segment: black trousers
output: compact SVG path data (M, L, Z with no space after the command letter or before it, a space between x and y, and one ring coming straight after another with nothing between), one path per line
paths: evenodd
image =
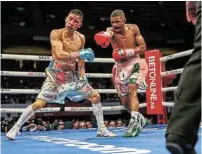
M198 135L197 135L201 118L201 2L197 2L197 22L195 28L195 36L194 49L192 54L191 55L189 60L184 67L184 69L179 82L178 87L175 93L175 105L172 111L172 113L170 119L168 123L166 132L166 136L171 133L179 135L184 138L189 143L193 145L193 147L194 147L198 139Z

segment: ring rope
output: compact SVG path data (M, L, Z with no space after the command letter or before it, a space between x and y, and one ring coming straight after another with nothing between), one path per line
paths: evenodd
M1 89L1 93L4 94L38 94L40 91L40 89L11 89L7 88L9 89ZM111 94L117 93L117 90L115 89L93 89L99 93L104 94L108 93ZM138 93L144 93L147 91L145 90L138 90Z
M11 89L7 88L9 89L1 89L1 93L4 94L38 94L40 91L40 89ZM104 94L102 93L106 94L107 93L112 94L117 93L117 90L115 89L95 89L95 91L97 91L99 93ZM162 88L162 92L164 92L175 91L177 88L177 86L173 87L170 87ZM139 90L139 88L137 92L140 93L144 93L147 91L145 90Z
M163 77L177 74L181 74L183 72L183 68L179 69L177 69L169 71L161 72L161 76Z
M65 107L64 111L73 112L86 112L93 111L92 108L93 107ZM17 109L9 108L2 108L0 109L3 114L3 112L16 113L21 113L26 109L24 108L15 108ZM43 112L56 112L61 111L61 108L59 107L55 107L51 108L43 108L39 110L35 111L38 113ZM127 110L122 106L112 106L108 107L102 107L102 110L105 111L112 111L123 110ZM146 107L146 103L142 103L138 106L141 108Z
M12 76L27 77L46 77L46 74L43 72L26 72L10 71L1 71L0 73L1 73L0 75L3 76ZM90 78L111 78L112 76L112 74L108 73L86 73L86 76ZM182 73L183 69L182 67L181 69L171 70L172 71L161 72L161 74L163 77L171 75L178 74Z
M52 60L52 57L50 56L33 55L24 55L8 54L1 54L1 59L7 59L24 60L33 60L44 61L48 61ZM160 58L161 63L162 62L167 62L165 61L181 57L190 55L192 53L193 49L189 49L191 50L188 50L178 53L167 56ZM91 63L114 63L114 62L113 58L95 58L95 60Z
M178 58L190 55L192 53L193 49L189 49L191 50L187 50L179 53L168 55L170 56L165 56L160 58L161 63L162 62L166 62L166 61Z
M52 60L52 57L50 56L34 55L24 55L8 54L1 54L1 59L7 59L22 60L29 60L44 61L48 61ZM114 62L113 58L95 58L93 62L88 62L91 63L114 63Z
M65 106L64 111L71 112L87 112L92 111L92 107L66 107ZM20 113L24 112L25 108L15 108L17 109L11 108L2 108L0 109L1 113L8 113L6 112L13 113ZM36 112L36 113L49 112L56 112L61 111L61 108L59 107L56 107L52 108L43 108L37 111ZM102 107L103 111L111 111L126 110L123 106L112 106L108 107ZM173 107L174 105L174 103L172 102L162 102L163 106L169 107ZM142 108L147 106L147 104L146 103L142 103L138 105L140 106L138 107Z
M163 102L162 105L168 107L172 107L176 104L173 102Z
M10 71L1 71L0 73L1 73L0 75L3 76L13 76L18 77L16 76L23 77L46 77L46 74L43 72L26 72ZM92 78L111 78L112 74L108 73L103 74L101 73L86 73L86 76Z

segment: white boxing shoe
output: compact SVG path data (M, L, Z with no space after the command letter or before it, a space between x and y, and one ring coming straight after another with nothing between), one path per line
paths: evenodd
M20 127L15 124L9 131L6 135L6 137L10 140L14 140L20 129Z
M100 137L117 137L117 135L109 131L105 126L100 126L102 127L98 128L97 136Z

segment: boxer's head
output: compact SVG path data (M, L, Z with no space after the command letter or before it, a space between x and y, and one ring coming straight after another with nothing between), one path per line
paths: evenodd
M112 27L113 27L115 32L118 33L123 32L125 27L125 24L126 20L124 12L121 10L116 10L112 12L111 15L110 19Z
M65 19L65 25L66 29L70 31L74 31L81 27L82 25L83 18L83 14L80 10L76 9L74 9L70 11L68 15Z

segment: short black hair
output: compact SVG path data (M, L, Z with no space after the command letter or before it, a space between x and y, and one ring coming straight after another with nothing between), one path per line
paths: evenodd
M111 13L111 17L124 16L125 18L125 13L121 10L115 10Z
M83 20L84 16L81 10L77 9L74 9L70 11L69 14L71 13L77 15L81 17L81 20Z

